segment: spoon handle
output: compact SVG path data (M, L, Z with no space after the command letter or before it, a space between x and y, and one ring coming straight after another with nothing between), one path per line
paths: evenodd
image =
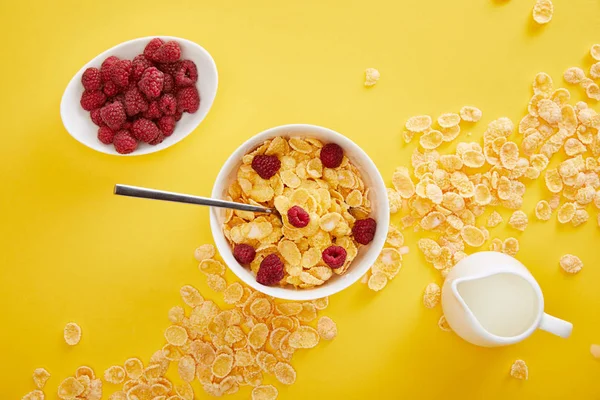
M243 211L247 211L267 213L273 213L272 209L259 206L228 201L189 195L139 187L119 184L116 184L114 188L114 194L124 196L141 198L193 204L215 207L234 209Z

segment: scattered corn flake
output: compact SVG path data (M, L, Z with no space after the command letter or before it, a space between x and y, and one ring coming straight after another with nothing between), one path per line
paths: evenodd
M275 367L274 374L278 381L286 385L290 385L294 383L296 379L296 372L292 366L288 363L284 362L278 362Z
M169 344L176 346L183 346L188 339L188 333L182 326L172 325L167 328L164 333L165 338Z
M194 359L189 355L185 355L179 360L178 365L178 372L181 379L186 382L191 382L195 379L195 374L196 364Z
M563 187L563 182L561 177L556 168L552 169L546 170L545 176L545 180L546 186L550 192L554 193L558 193L562 191Z
M236 304L242 298L244 291L242 286L239 282L235 282L228 285L223 294L225 303L230 304Z
M495 238L491 240L489 248L490 251L501 252L502 252L503 248L503 242L502 240L498 238Z
M600 62L597 62L590 67L590 71L589 72L590 76L594 79L599 79L600 77Z
M183 320L185 316L185 312L183 308L180 306L174 306L169 310L168 315L169 320L173 323L179 323Z
M585 73L581 68L577 67L571 67L564 71L563 77L566 82L572 84L579 84L585 77Z
M220 261L208 258L202 261L199 265L199 270L207 275L211 274L224 275L225 271L225 266Z
M438 125L443 128L450 128L459 124L461 120L461 118L458 114L454 113L445 113L440 115L437 119Z
M533 20L539 24L547 24L552 19L553 13L553 3L549 0L537 0L534 6L533 11Z
M69 322L71 323L67 323L64 329L64 339L67 344L71 346L77 345L80 342L82 333L79 325L73 322Z
M584 209L577 209L572 219L571 220L571 224L575 227L580 225L588 221L589 220L589 216L588 212Z
M566 202L568 203L565 203L561 206L560 207L557 212L557 218L560 223L565 224L571 222L571 221L575 215L577 208L575 204L570 202Z
M442 144L443 140L443 136L441 132L436 130L432 130L422 134L419 140L420 146L427 150L432 150L438 147Z
M580 258L571 254L567 254L562 256L559 262L560 267L566 272L570 274L575 274L579 272L583 267L583 263Z
M207 284L213 291L218 292L223 292L226 288L227 284L225 280L222 276L215 274L210 274L208 275L207 276Z
M522 211L520 210L516 210L518 211L513 212L508 222L508 223L511 227L520 231L523 232L526 228L528 224L528 218L526 214Z
M416 132L421 132L425 131L431 127L432 122L432 118L428 115L423 115L419 116L410 117L405 124L405 127L408 131L418 133Z
M379 291L383 289L387 284L388 278L383 274L384 273L378 272L373 274L369 277L368 284L367 282L369 289L370 289L374 291Z
M21 400L45 400L45 396L43 392L40 390L34 390L24 395Z
M83 384L73 377L68 377L63 380L60 384L58 388L58 396L62 399L72 399L80 395L84 392L85 388Z
M194 256L198 262L202 262L203 260L213 258L215 255L215 247L211 244L203 244L196 249L194 253Z
M302 348L306 349L315 347L319 342L320 335L316 329L310 326L300 326L298 329L291 333L288 339L289 345L295 348Z
M111 366L105 370L104 375L104 380L112 384L119 384L123 382L126 376L126 373L124 368L120 366Z
M593 59L597 61L600 61L600 44L595 44L591 46L590 50L590 54Z
M51 376L51 375L46 369L42 368L36 368L33 373L33 380L35 384L38 389L43 389L47 381Z
M497 226L504 221L502 216L496 211L493 211L488 217L487 221L486 222L486 226L492 228Z
M331 318L326 316L323 316L319 318L317 325L317 331L320 337L325 340L333 340L337 335L337 326L335 322Z
M224 353L217 355L212 365L212 372L215 377L219 378L223 378L229 374L233 366L234 359L232 355Z
M364 86L369 87L371 87L375 85L380 78L380 73L377 69L373 68L367 68L365 71L365 79Z
M467 122L477 122L481 119L482 115L482 111L476 107L472 106L463 106L460 111L460 115L461 119Z
M523 380L527 380L528 378L528 368L526 364L523 360L516 360L511 367L510 376L516 379Z
M423 303L425 307L431 309L438 305L440 301L441 295L441 289L439 285L435 283L429 283L425 289L423 299Z
M180 290L180 295L185 304L193 308L200 305L204 302L204 299L196 288L190 285L184 285Z
M515 257L519 250L519 242L516 238L510 237L506 239L505 240L502 245L502 252L513 257Z
M474 247L478 247L482 246L485 241L485 236L482 230L472 225L465 225L460 232L461 237L468 246Z
M438 327L443 331L448 332L452 331L452 330L447 321L444 315L442 315L439 320L438 323Z
M278 391L274 386L270 385L264 385L258 386L253 388L251 395L251 400L275 400L278 395Z
M596 344L592 344L590 347L590 352L594 358L599 359L600 359L600 345ZM600 52L600 49L599 50Z
M551 207L547 201L545 200L540 200L536 205L535 210L535 214L538 219L539 220L543 221L547 221L551 218L552 212L553 211Z

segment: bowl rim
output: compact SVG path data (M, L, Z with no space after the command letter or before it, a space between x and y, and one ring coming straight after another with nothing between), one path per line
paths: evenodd
M324 133L334 136L338 144L345 148L351 148L354 158L360 160L363 164L362 174L365 168L372 182L370 188L377 193L377 197L382 200L377 204L381 209L377 222L379 228L374 239L370 244L360 263L352 266L355 273L353 278L339 279L333 284L320 286L310 289L297 289L277 286L273 287L260 284L254 279L248 279L248 274L244 275L238 274L237 270L246 269L235 260L230 246L224 235L218 219L218 209L210 208L210 224L213 237L216 247L229 270L233 272L240 280L257 291L270 296L286 300L307 301L330 296L347 288L356 282L366 273L376 260L384 246L390 219L387 190L383 179L375 164L365 151L349 138L329 128L310 124L286 124L267 129L251 137L240 145L228 158L223 165L218 174L211 194L213 198L220 198L230 175L245 154L252 148L270 138L277 136L288 136L285 131L306 131L306 136L310 137L310 133Z
M213 57L206 49L199 44L188 39L174 36L156 35L136 38L122 42L104 51L91 59L82 66L72 77L67 84L61 97L60 110L61 120L65 129L74 140L95 151L105 154L115 156L124 156L128 157L141 156L162 151L180 142L191 134L204 120L212 108L218 92L219 80L219 76L217 67ZM131 153L123 154L106 151L101 146L95 147L82 140L69 130L65 122L67 113L69 112L69 106L67 98L67 94L72 84L79 82L84 71L92 65L96 60L107 57L124 46L137 42L146 41L154 38L159 38L168 41L173 40L198 49L210 64L215 73L214 82L214 94L208 99L201 98L206 102L208 102L208 106L204 114L199 119L197 123L191 127L187 133L173 137L173 141L164 147L151 146L141 151L137 150Z

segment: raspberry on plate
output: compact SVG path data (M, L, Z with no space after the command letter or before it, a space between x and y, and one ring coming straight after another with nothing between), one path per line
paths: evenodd
M104 85L103 89L102 89L104 93L108 98L112 97L116 95L120 92L121 88L118 87L115 83L111 81L107 81Z
M101 81L100 70L96 68L91 67L86 69L82 75L81 81L83 86L85 90L89 90L93 91L101 89L102 82Z
M152 61L155 61L153 57L155 53L164 43L163 39L158 38L154 38L147 44L145 48L143 53L145 57Z
M335 269L339 268L343 266L346 260L347 254L346 250L340 246L332 245L325 249L322 253L322 259L330 268Z
M162 91L164 82L164 74L159 70L155 67L151 67L146 69L142 75L142 77L138 83L138 87L143 94L149 99L151 99L159 97Z
M148 103L139 90L136 85L132 85L125 93L125 102L126 112L129 117L133 116L141 112L146 112L149 106Z
M163 114L159 107L159 104L157 100L155 100L150 103L147 111L142 114L144 118L150 119L151 120L155 120L161 118Z
M168 73L164 72L163 94L164 93L170 93L174 91L175 87L175 81L172 75Z
M253 169L257 172L260 177L264 179L268 179L275 175L279 170L281 166L281 162L276 155L256 155L253 159L251 165Z
M126 114L122 102L116 101L103 107L100 111L100 115L102 119L107 126L113 130L118 130L126 120Z
M155 145L159 144L163 142L165 137L161 131L158 136L153 140L150 142L148 143L151 145Z
M100 70L101 77L101 81L104 83L111 81L110 72L111 67L118 61L119 61L119 58L115 56L111 56L107 58L106 58L101 65Z
M198 110L200 102L200 97L196 86L191 86L179 89L176 96L177 102L177 107L178 111L183 112L194 113Z
M175 62L179 60L181 56L181 49L179 45L176 41L170 41L165 43L156 50L153 55L153 60L160 63L171 63Z
M129 84L129 79L132 67L132 62L129 60L119 60L112 65L110 69L110 77L112 82L116 85L120 87L127 87Z
M167 63L157 64L156 67L161 71L166 74L170 74L173 78L179 70L181 65L181 61L177 61L173 63Z
M170 136L174 131L176 122L174 117L165 115L160 118L157 122L157 124L161 132L164 136Z
M141 141L148 143L152 142L160 133L160 131L154 122L144 118L140 118L135 121L132 126L132 131L133 137Z
M102 119L100 113L101 108L99 108L92 110L90 113L90 117L93 123L99 127L106 126L106 125Z
M329 143L324 145L320 153L320 158L323 165L328 168L336 168L340 166L342 162L343 158L343 149L338 145L334 143Z
M198 79L198 73L197 68L194 62L189 60L182 61L179 69L175 75L175 82L177 86L182 87L194 85Z
M375 235L377 225L376 221L372 218L367 218L360 220L356 220L352 229L352 233L355 240L359 243L365 245L370 243L373 239Z
M174 95L169 93L167 93L162 95L159 101L159 106L161 111L166 115L173 115L176 113L177 109L177 103L176 99Z
M261 261L256 277L257 282L268 286L273 285L279 283L283 279L284 275L284 265L280 258L275 254L270 254Z
M144 71L148 68L153 67L152 63L144 54L140 54L135 57L132 62L132 68L131 77L134 82L138 82L141 78Z
M114 135L113 142L114 146L117 152L121 154L128 154L134 151L137 147L137 142L135 138L126 130L120 130Z
M310 217L308 213L304 209L299 206L294 206L289 209L287 213L288 219L291 225L298 228L302 228L308 225L310 221Z
M103 126L98 129L98 139L104 144L109 144L113 143L113 139L115 135L115 132L108 127L107 126Z
M233 255L236 260L241 264L250 264L254 260L256 253L255 249L251 246L247 244L236 244L233 250Z
M80 102L81 105L84 110L89 111L102 107L106 101L106 96L103 92L99 90L95 91L87 91L87 90L83 92Z

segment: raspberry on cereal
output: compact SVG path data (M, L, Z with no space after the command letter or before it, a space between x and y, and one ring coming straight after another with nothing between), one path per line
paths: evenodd
M149 107L148 103L139 90L136 85L132 85L125 93L125 104L127 115L131 117L141 112L145 112Z
M346 250L340 246L332 245L327 248L322 252L322 256L323 260L330 268L335 269L339 268L343 266L346 260L347 254Z
M177 102L175 96L172 94L168 93L162 95L159 101L159 107L162 113L166 115L173 115L176 113L177 109Z
M343 149L338 145L334 143L329 143L324 145L320 153L320 158L323 165L328 168L336 168L340 166L342 162L343 158Z
M114 146L117 152L121 154L128 154L134 151L137 147L137 140L126 130L120 130L114 135L113 142Z
M177 107L178 111L183 112L195 113L198 110L200 102L200 97L196 86L191 86L179 89L176 96L177 102Z
M161 132L165 136L170 136L174 131L176 122L174 117L165 115L160 118L157 122L157 124Z
M127 87L129 84L129 79L132 67L132 62L129 60L119 60L112 65L110 69L110 75L111 81L120 87Z
M279 283L283 279L284 275L284 265L280 258L275 254L270 254L264 258L260 264L256 277L257 282L268 286L273 285Z
M89 111L102 107L106 101L106 96L103 92L99 90L95 91L87 91L87 90L83 92L80 102L81 105L84 110Z
M102 82L101 81L100 70L96 68L91 67L86 69L82 75L81 81L83 86L85 90L89 90L93 91L101 89Z
M279 170L281 166L281 162L276 155L256 155L253 159L251 165L253 169L257 172L260 177L264 179L268 179L275 175Z
M294 206L289 209L287 213L288 219L291 225L295 227L300 228L307 226L310 221L310 217L308 213L304 209L299 206Z
M148 68L153 66L152 62L143 54L140 54L135 57L132 62L132 68L131 77L133 82L138 82L141 78L144 71Z
M132 131L133 137L141 141L148 143L152 142L160 133L160 131L154 122L144 118L140 118L135 121L132 126Z
M161 63L171 63L175 62L179 60L181 56L181 49L179 44L175 41L169 41L160 46L154 53L152 57L154 61Z
M153 57L155 53L164 43L163 39L158 38L154 38L147 44L143 52L144 56L150 60L155 61Z
M197 68L194 62L189 60L182 61L179 69L175 75L175 82L177 86L181 87L190 86L196 83L198 79L198 73Z
M256 253L255 249L251 246L247 244L236 244L233 250L233 255L236 260L241 264L250 264L254 260Z
M106 125L102 119L100 113L101 108L96 108L98 109L95 109L90 112L90 116L93 123L98 126L101 127Z
M113 65L118 61L119 61L119 58L115 56L111 56L106 59L105 59L101 65L100 69L101 81L104 83L111 81L110 74L110 70Z
M365 245L370 243L373 239L375 235L377 223L373 218L365 218L367 219L356 220L352 229L352 233L356 241L360 244Z
M120 88L113 82L109 81L104 84L103 90L104 94L109 98L112 97L116 95L120 92Z
M100 111L100 115L102 119L107 126L113 130L118 130L126 120L126 114L122 102L116 101L103 107Z
M163 93L172 93L175 88L175 81L172 75L168 74L169 73L164 73Z
M155 100L150 103L147 111L142 114L144 118L150 119L151 120L155 120L161 118L163 114L159 107L159 104L157 100Z
M104 144L109 144L113 143L113 139L115 135L115 132L108 127L107 126L103 126L98 129L98 139Z
M155 67L150 67L143 72L142 77L138 83L138 87L142 93L146 95L147 98L151 99L159 97L162 91L164 82L164 73L160 71Z

